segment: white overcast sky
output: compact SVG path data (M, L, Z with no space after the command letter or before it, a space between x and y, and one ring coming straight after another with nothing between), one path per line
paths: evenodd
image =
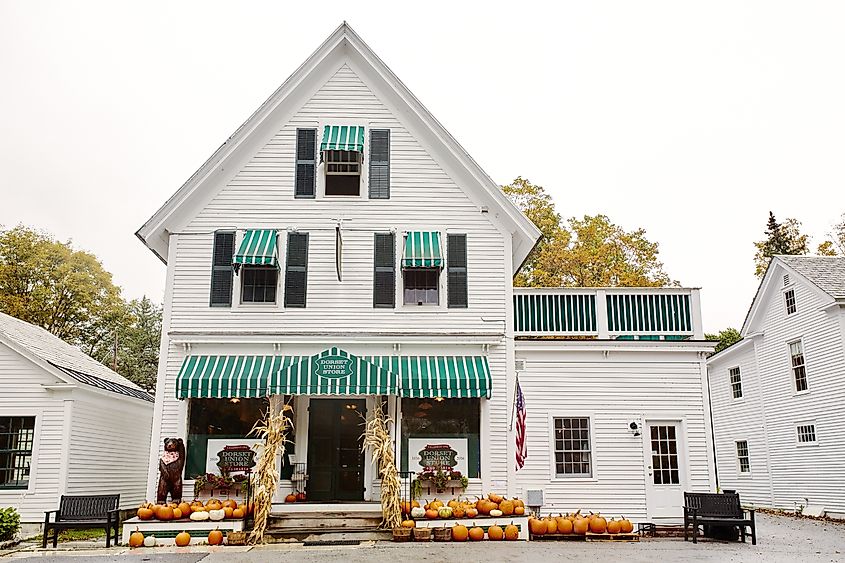
M365 40L499 184L521 175L547 188L563 216L603 213L628 229L642 227L658 243L667 272L685 286L701 287L706 330L740 325L756 289L752 242L761 237L768 211L798 218L817 244L845 210L845 2L590 1L481 3L455 2L402 3L344 2L52 2L0 0L0 226L36 226L97 255L130 299L144 294L161 301L166 268L132 234L345 18Z

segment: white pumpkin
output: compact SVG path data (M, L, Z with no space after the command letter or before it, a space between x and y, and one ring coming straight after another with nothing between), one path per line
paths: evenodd
M501 517L503 514L502 510L494 509L490 511L489 514L492 517Z
M221 509L217 510L212 510L208 511L209 519L213 521L219 521L225 519L225 510Z
M207 511L197 511L191 513L189 517L191 521L204 521L209 520L210 516Z
M421 507L413 507L411 510L411 516L414 518L423 518L425 515L425 510Z
M144 546L147 547L152 547L156 546L157 541L155 537L156 536L148 535L150 536L145 536L144 541Z

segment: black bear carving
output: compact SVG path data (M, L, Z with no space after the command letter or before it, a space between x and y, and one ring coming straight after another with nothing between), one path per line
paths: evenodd
M165 438L164 443L164 451L161 456L159 463L159 479L157 493L157 502L160 504L166 503L168 492L173 502L180 502L182 499L182 490L183 486L182 477L186 456L186 451L182 438Z

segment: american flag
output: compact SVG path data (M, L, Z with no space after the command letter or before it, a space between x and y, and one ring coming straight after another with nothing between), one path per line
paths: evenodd
M525 399L517 378L516 395L516 469L519 470L524 466L527 455L526 426L526 410Z

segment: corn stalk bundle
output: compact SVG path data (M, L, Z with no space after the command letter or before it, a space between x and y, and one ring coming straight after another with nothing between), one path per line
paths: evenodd
M373 460L381 480L381 504L383 520L381 524L381 528L390 529L401 526L401 484L395 462L392 440L388 430L388 425L393 420L386 418L381 408L374 408L372 414L366 422L363 437L363 450L371 446L373 454Z
M267 527L272 506L272 501L277 490L279 479L279 474L277 468L277 458L288 442L286 437L293 423L287 414L292 410L291 405L285 405L279 410L271 397L271 405L263 419L257 422L253 428L251 433L264 441L262 452L257 464L254 491L254 519L253 528L248 539L249 544L258 544L264 542L264 535Z

